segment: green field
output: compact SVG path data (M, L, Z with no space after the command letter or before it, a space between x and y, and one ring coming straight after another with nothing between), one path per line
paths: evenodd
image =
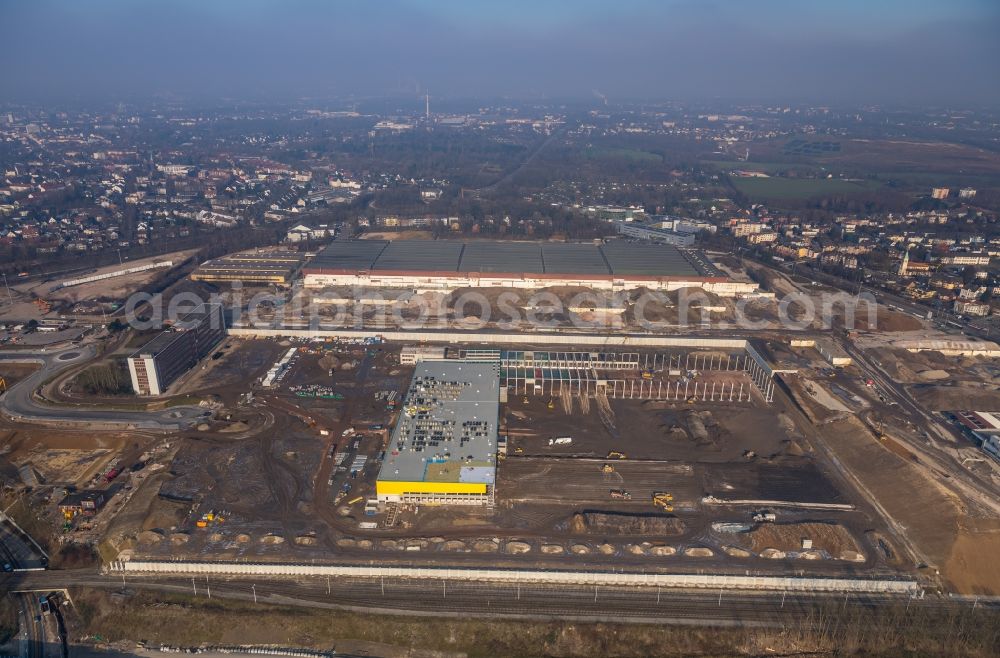
M751 198L766 200L799 199L806 199L819 196L860 194L870 192L881 187L881 183L874 181L851 181L839 179L798 179L773 177L769 178L740 178L734 177L730 179L736 189Z

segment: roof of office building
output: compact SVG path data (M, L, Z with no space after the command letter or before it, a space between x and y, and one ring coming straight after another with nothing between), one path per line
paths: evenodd
M180 316L171 327L161 332L134 352L131 356L147 355L154 356L168 347L185 331L196 327L207 318L212 311L221 312L215 308L222 305L218 303L202 303Z

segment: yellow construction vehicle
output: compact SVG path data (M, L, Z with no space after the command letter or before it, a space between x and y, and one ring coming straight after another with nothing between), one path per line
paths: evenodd
M618 459L623 460L628 458L625 453L618 451L609 451L607 458L610 459Z
M698 399L694 396L690 396L686 401L687 404L694 404L697 400Z
M7 388L6 380L2 377L0 377L0 393L5 392L6 392Z
M672 503L673 502L673 498L672 494L665 492L654 492L652 496L652 501L654 505L661 507L667 512L673 512L674 510Z
M614 468L611 464L606 463L602 465L601 471L602 473L607 474L614 473L615 469Z
M523 454L524 450L523 447L519 446L516 446L514 451L516 455L517 454Z
M346 502L347 505L352 505L364 500L364 496L358 496Z
M653 379L653 372L649 370L643 370L641 374L642 379L649 380Z
M522 403L526 405L529 404L529 398L526 396L525 395L522 399Z
M550 398L550 399L547 404L547 409L551 410L555 409L555 406L554 399Z

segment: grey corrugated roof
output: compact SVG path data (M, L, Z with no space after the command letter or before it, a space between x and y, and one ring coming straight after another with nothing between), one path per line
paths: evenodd
M690 261L701 258L696 251L690 260L677 248L671 245L621 240L613 240L601 246L590 243L563 243L486 241L418 240L376 241L355 240L334 242L316 256L307 267L352 270L382 270L464 272L493 272L560 275L681 276L700 277L721 275L709 264L698 267Z
M642 242L631 242L620 240L614 240L600 247L615 275L658 276L684 276L701 277L699 273L675 246Z
M373 269L380 270L454 271L458 270L459 263L463 246L463 242L437 240L417 241L401 240L391 242L376 260Z
M466 244L458 271L469 272L542 273L543 269L542 258L542 246L538 243L516 242L475 241Z
M552 243L543 245L544 272L548 274L584 274L609 275L610 271L597 245L590 243Z
M312 267L323 268L357 270L366 270L371 269L376 259L389 243L388 241L365 240L351 240L349 241L335 241L318 253L308 265Z

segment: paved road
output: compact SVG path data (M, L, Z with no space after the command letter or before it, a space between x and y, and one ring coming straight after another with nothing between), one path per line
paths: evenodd
M207 410L192 406L179 406L159 411L135 411L102 409L85 405L61 404L47 404L39 401L32 395L46 381L64 369L85 363L98 355L93 344L56 351L36 350L14 350L0 351L0 368L3 362L37 363L41 366L38 371L9 388L0 398L0 413L17 422L73 425L77 426L86 425L119 429L144 429L156 431L173 431L187 428L211 413Z

